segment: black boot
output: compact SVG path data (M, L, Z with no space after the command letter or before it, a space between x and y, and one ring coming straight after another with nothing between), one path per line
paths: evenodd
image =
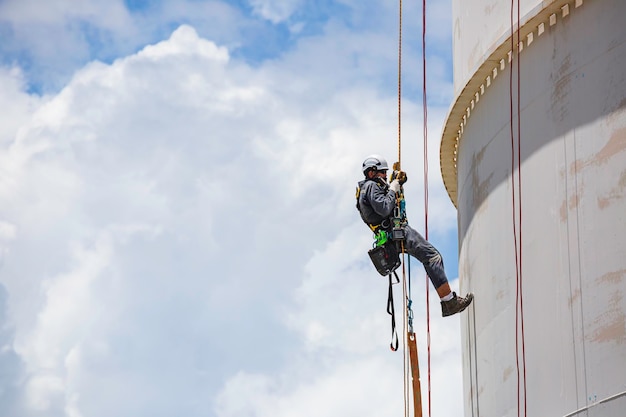
M473 294L471 293L467 294L464 298L458 297L455 292L452 292L453 298L448 301L441 301L442 312L442 316L445 317L453 315L457 313L461 312L466 309L468 305L472 302L473 298Z

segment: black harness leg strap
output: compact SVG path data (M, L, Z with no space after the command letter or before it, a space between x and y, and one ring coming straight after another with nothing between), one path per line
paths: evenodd
M398 341L398 337L396 329L395 316L395 311L393 297L393 291L392 287L393 283L392 275L390 272L389 277L389 285L387 307L387 312L391 317L391 325L392 335L391 340L390 347L392 351L397 351L399 342ZM399 278L394 270L393 274L396 278L396 283L399 283Z

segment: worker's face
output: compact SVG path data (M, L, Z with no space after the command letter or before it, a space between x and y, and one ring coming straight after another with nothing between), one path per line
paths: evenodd
M387 171L385 170L380 170L382 171L378 171L375 173L375 177L381 178L385 180L386 182L387 178Z

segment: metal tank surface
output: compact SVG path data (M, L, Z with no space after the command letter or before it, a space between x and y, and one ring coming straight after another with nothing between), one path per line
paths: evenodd
M519 0L519 44L511 44L512 3L517 28L517 0L453 0L455 98L444 127L441 144L441 168L446 188L458 212L460 290L475 293L475 302L461 315L465 417L626 417L626 0Z

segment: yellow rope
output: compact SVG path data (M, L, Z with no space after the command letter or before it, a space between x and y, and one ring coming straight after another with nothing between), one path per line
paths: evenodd
M401 83L402 55L402 0L399 0L399 30L398 53L398 160L397 158L398 165L398 169L400 169L401 163L401 98Z
M409 391L410 383L409 379L410 375L408 368L407 358L408 352L406 348L407 344L407 335L408 331L407 314L408 309L407 302L407 296L406 275L404 257L404 241L401 245L402 253L402 273L403 277L402 281L403 295L403 373L403 384L404 416L409 417L409 399L410 395ZM401 170L401 153L402 145L401 141L402 101L402 12L403 7L402 0L399 0L398 51L398 152L397 165L394 165L394 170Z

